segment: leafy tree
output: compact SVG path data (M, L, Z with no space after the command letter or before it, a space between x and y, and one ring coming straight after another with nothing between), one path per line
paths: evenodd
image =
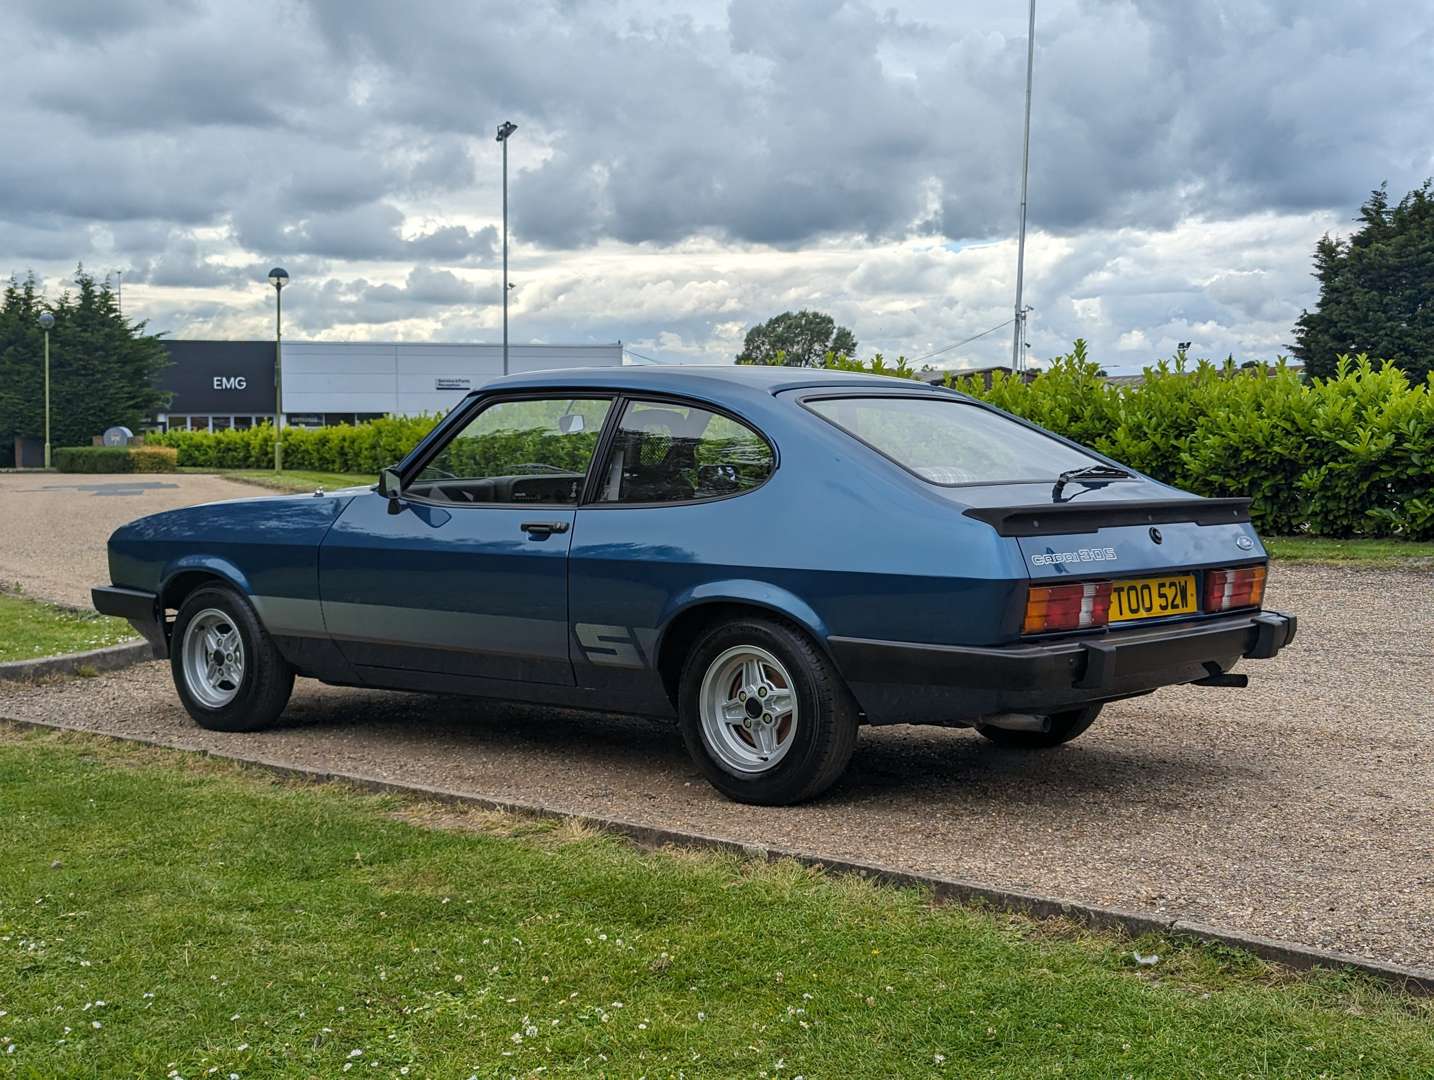
M56 303L46 303L31 274L24 281L10 280L0 304L0 440L9 445L16 436L44 437L43 331L37 322L42 311L49 310L56 320L50 334L51 408L51 441L54 446L90 445L91 437L116 424L139 431L166 401L167 394L156 387L156 378L169 361L156 336L144 334L145 323L125 320L107 283L99 283L80 266L74 278L75 292L67 290Z
M1333 377L1340 355L1363 353L1384 358L1403 369L1415 382L1422 381L1434 365L1434 199L1433 180L1427 180L1391 207L1385 185L1373 191L1359 211L1360 227L1347 238L1322 237L1314 252L1315 275L1321 287L1317 310L1304 312L1296 324L1293 353L1305 362L1308 375Z
M850 358L856 351L858 343L849 329L836 326L834 319L825 313L805 309L798 312L787 311L753 327L746 334L743 350L737 357L737 364L814 367L822 366L828 354Z

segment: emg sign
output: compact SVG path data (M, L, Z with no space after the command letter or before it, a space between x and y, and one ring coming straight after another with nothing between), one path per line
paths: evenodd
M247 386L246 376L215 376L212 381L213 389L217 391L232 390L244 390Z

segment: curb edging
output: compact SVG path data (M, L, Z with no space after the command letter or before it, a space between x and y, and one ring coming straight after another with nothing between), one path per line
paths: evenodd
M30 681L54 675L77 675L82 667L97 672L111 672L153 659L152 649L148 642L140 640L94 650L33 659L0 663L0 681Z
M414 796L435 802L551 820L572 820L651 848L676 847L723 852L766 861L790 860L825 873L852 875L892 886L924 889L937 901L954 902L1037 918L1065 918L1097 930L1113 930L1135 937L1154 932L1194 942L1232 946L1270 962L1297 970L1344 969L1371 976L1409 994L1434 996L1434 969L1409 967L1225 929L1176 916L1161 917L961 880L738 841L528 803L299 765L289 762L201 748L187 748L144 737L111 734L83 728L0 716L0 721L23 729L70 732L186 753L251 766L288 779L341 784L369 793Z

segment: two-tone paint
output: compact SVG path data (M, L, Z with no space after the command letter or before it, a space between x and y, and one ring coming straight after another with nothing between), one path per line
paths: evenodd
M1198 678L1210 661L1226 671L1264 633L1245 616L1182 617L1182 632L1224 630L1223 642L1167 676L1079 688L1092 639L1137 642L1161 624L1033 643L1019 638L1026 593L1031 581L1121 576L1263 562L1266 556L1245 514L1197 524L1183 508L1207 502L1142 476L1082 493L1081 506L1136 509L1173 503L1154 531L1130 515L1107 527L1086 514L1060 535L992 523L990 511L1052 502L1051 483L941 487L923 481L814 414L802 402L812 396L893 394L958 397L950 391L874 377L798 369L642 368L555 372L504 378L475 392L396 468L405 478L492 394L660 396L728 413L762 434L774 451L777 465L767 481L745 493L689 503L642 505L583 502L575 506L439 506L358 488L311 496L260 497L167 512L123 526L109 541L111 580L160 653L166 648L165 617L196 582L219 578L247 596L285 656L302 674L339 684L475 694L671 716L683 649L704 621L737 607L775 613L799 625L832 656L870 722L960 722L998 710L1104 699ZM1065 648L1049 686L1006 685L989 674L1004 667L987 656Z

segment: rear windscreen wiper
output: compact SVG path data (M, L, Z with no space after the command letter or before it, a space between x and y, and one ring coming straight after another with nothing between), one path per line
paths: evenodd
M1134 474L1124 469L1111 465L1098 464L1090 466L1067 470L1060 474L1053 488L1052 499L1058 501L1065 485L1070 482L1099 481L1129 478L1133 478Z

